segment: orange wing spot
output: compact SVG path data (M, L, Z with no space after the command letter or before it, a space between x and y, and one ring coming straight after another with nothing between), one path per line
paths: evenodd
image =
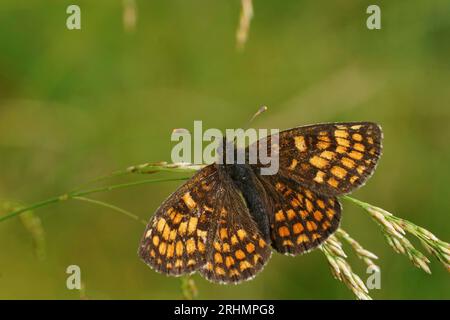
M307 221L306 224L307 229L310 231L317 230L317 226L316 223L315 223L312 221Z
M201 230L202 229L197 229L197 236L202 239L206 239L207 235L207 231Z
M369 144L373 144L374 142L372 138L373 137L367 137L367 140Z
M301 152L303 152L307 150L306 141L305 143L305 138L302 136L296 136L295 138L294 136L295 144L296 148Z
M319 183L323 183L325 175L325 172L319 170L316 174L315 179L314 177L314 181L318 182Z
M247 235L246 231L242 229L239 229L237 232L237 234L240 240L242 241Z
M376 149L374 148L373 148L368 152L372 155L374 155L376 153Z
M167 247L167 246L166 242L161 242L159 246L159 252L161 255L165 255Z
M202 253L206 252L205 251L205 247L204 243L199 240L198 239L197 244L198 250Z
M296 208L300 206L300 202L295 198L293 200L292 198L291 205L292 207Z
M167 212L169 216L169 217L172 221L174 217L176 213L176 212L172 207L168 209Z
M184 222L180 223L180 224L178 228L178 231L180 235L181 236L182 236L186 233L187 227L187 222Z
M317 168L321 169L328 165L328 160L321 158L318 156L314 156L309 160L309 164L310 163Z
M241 251L240 249L236 251L235 254L236 258L240 260L244 259L246 255L245 254L242 250Z
M355 164L355 162L353 160L346 157L344 157L341 159L341 163L346 167L351 169L354 168Z
M262 239L259 239L259 243L258 241L259 247L264 248L266 246L266 242Z
M293 159L291 165L287 168L290 170L294 170L298 163L299 162L295 159Z
M222 240L228 237L228 233L226 228L221 228L220 231L220 237Z
M357 167L357 172L361 175L365 172L363 171L367 168L366 167L361 165Z
M231 238L231 244L234 245L238 243L239 242L236 236L237 235L232 235Z
M159 258L155 261L157 261L157 264L162 264L162 262L161 258Z
M285 240L282 242L282 246L292 246L294 245L291 240Z
M364 155L360 152L356 151L351 151L348 155L352 158L356 160L361 160L363 156Z
M254 264L257 265L255 264L259 261L257 260L262 260L262 259L261 255L257 254L256 253L253 257Z
M248 253L252 253L255 249L255 247L253 243L249 243L246 245L246 249Z
M169 239L172 241L175 240L177 234L177 230L175 229L171 230L171 231L169 235Z
M350 141L346 139L340 138L336 138L337 143L341 146L346 147L350 147Z
M327 149L329 148L331 144L330 142L320 141L318 142L317 142L316 146L317 148L322 150Z
M190 254L196 251L196 246L194 238L189 238L191 239L187 240L186 245L186 250L188 254Z
M328 179L327 183L331 186L335 188L337 188L339 184L339 182L335 179L332 177L329 179Z
M191 217L189 221L188 228L188 233L190 234L194 233L197 227L198 219L197 217Z
M206 211L211 212L213 212L213 209L205 205L203 205L203 209Z
M317 239L321 238L321 235L317 233L315 233L312 235L312 239L313 241Z
M314 215L314 217L317 221L321 221L323 217L323 215L320 211L316 210L313 215Z
M193 259L189 259L187 263L187 266L191 266L196 264L196 261Z
M358 180L360 178L357 176L352 176L350 179L350 183L352 183L352 184Z
M332 160L335 156L336 154L334 152L330 151L326 150L328 151L323 151L320 155L320 157L324 158L328 160Z
M345 177L347 173L347 172L344 168L337 166L335 166L331 168L331 172L332 174L340 179L346 178Z
M175 267L179 268L183 267L183 261L181 259L177 259L175 263Z
M278 229L279 235L279 236L284 237L288 237L290 235L290 231L289 230L286 226L283 226Z
M329 221L326 221L322 223L322 229L325 230L327 230L330 226L331 228L331 225Z
M304 220L307 216L308 217L309 214L308 213L306 210L301 210L300 213L301 216Z
M334 217L335 213L335 212L334 210L330 208L331 209L328 209L326 213L327 213L327 215L330 220Z
M337 146L336 148L336 152L341 154L346 153L347 153L347 148L346 148L342 146Z
M275 213L275 220L278 222L285 221L285 217L283 212L284 211L280 210L279 211Z
M150 254L150 256L154 258L156 255L155 251L153 250L155 249L151 249Z
M223 263L223 259L221 254L216 252L214 256L214 262L217 264Z
M352 139L356 141L362 141L363 138L361 134L357 133L355 133L352 135Z
M307 199L305 199L306 207L306 208L308 212L313 212L311 211L315 208L314 207L311 201Z
M173 243L172 243L168 245L167 250L166 256L169 257L167 258L173 257L174 253L174 247L175 247Z
M239 276L240 274L238 270L236 269L231 269L229 272L229 276L231 277L235 276Z
M276 190L281 192L285 189L285 185L279 182L278 181L275 185Z
M234 266L235 261L234 260L231 256L227 256L225 259L225 263L227 267L228 268L230 268L233 264Z
M172 269L173 266L172 263L171 264L170 262L166 264L166 268L168 269Z
M241 261L240 264L240 270L243 271L249 268L252 268L252 265L247 261Z
M168 240L169 236L171 230L168 224L166 224L163 231L162 235L163 239L167 240L166 241Z
M207 262L204 267L204 269L211 271L213 270L213 267L211 262Z
M160 219L157 224L157 228L158 232L162 233L160 232L162 232L164 227L166 223L166 220L164 218L160 218Z
M226 252L230 252L230 245L227 243L223 243L223 252L228 253Z
M333 207L335 206L335 201L331 198L328 199L329 204Z
M153 235L152 242L153 240L153 244L156 248L158 245L160 240L158 236L156 234L154 237Z
M296 242L297 242L297 244L309 242L309 238L306 236L308 235L302 234L300 235L299 235Z
M196 203L192 198L190 194L190 192L188 192L184 194L182 198L184 202L189 209L191 209L195 208L197 204Z
M289 220L293 220L296 216L296 214L294 210L290 209L287 212L288 221Z
M308 190L304 190L304 192L307 197L307 198L312 199L313 197L313 196L312 192Z
M183 217L183 215L179 213L177 213L174 218L173 217L172 223L176 225L181 222L181 221Z
M354 149L358 151L363 152L365 151L365 148L363 144L359 143L355 143L353 146L353 150Z
M322 200L318 199L319 200L316 200L317 205L321 208L323 209L325 208L325 204Z
M297 223L292 226L294 234L298 234L302 232L304 229L303 225L301 223Z
M182 256L184 248L183 243L180 241L179 240L176 244L175 251L176 251L176 255L178 256Z
M349 134L348 133L346 130L335 130L334 132L334 136L336 137L343 138L347 138Z
M363 125L354 125L350 127L352 128L351 129L355 130L359 130Z

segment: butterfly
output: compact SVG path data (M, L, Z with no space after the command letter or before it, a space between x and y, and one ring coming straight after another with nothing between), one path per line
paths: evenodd
M228 164L214 163L203 168L164 201L147 225L138 250L139 257L153 269L161 273L176 276L198 272L205 278L215 283L236 283L251 279L261 271L271 257L272 249L283 254L298 255L316 248L338 229L341 217L341 206L337 197L348 193L363 185L374 172L382 151L382 131L379 125L369 122L351 122L318 124L298 127L279 132L275 135L270 135L257 141L258 147L265 146L269 152L277 152L279 159L279 171L272 175L260 175L261 164Z

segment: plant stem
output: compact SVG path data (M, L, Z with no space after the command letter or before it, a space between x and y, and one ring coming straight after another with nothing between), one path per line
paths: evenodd
M141 219L136 215L128 211L114 205L109 204L101 201L88 198L84 197L76 197L78 196L72 198L74 199L87 202L105 207L114 210L123 214L145 225L147 224L146 221Z
M4 221L17 216L26 211L35 209L46 206L50 204L59 202L63 201L77 197L81 197L87 195L100 192L108 191L146 184L162 182L175 181L185 180L190 177L183 177L181 178L174 178L152 179L141 180L139 181L108 186L95 188L74 192L70 192L59 196L53 197L43 201L35 203L29 206L20 208L0 217L0 222Z

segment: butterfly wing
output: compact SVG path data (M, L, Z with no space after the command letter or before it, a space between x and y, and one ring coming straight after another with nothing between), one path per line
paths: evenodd
M341 214L341 208L337 198L320 195L292 180L279 175L271 176L259 176L268 196L273 212L269 216L272 247L280 253L295 255L303 253L313 249L322 243L332 234L336 231L339 226Z
M283 131L278 134L278 146L272 135L258 141L260 147L264 146L268 149L268 153L273 155L278 153L279 159L279 174L298 182L302 185L321 194L332 196L340 195L348 193L364 184L374 171L382 150L382 130L377 124L369 122L352 122L348 123L334 123L313 125L295 128ZM261 167L260 163L256 166Z
M264 240L256 224L251 217L241 195L227 175L220 176L216 166L210 165L201 170L183 185L162 204L150 221L144 233L139 249L139 255L146 264L159 272L175 276L194 272L198 270L204 277L213 282L226 283L235 283L252 278L257 272L261 270L270 257L271 251L270 247Z
M146 227L139 249L138 254L145 263L157 271L175 276L194 272L206 263L206 250L208 233L212 225L212 219L218 188L218 174L215 165L209 165L198 172L162 203Z
M220 189L217 203L216 203L214 220L216 224L210 241L207 246L206 265L199 271L205 278L213 282L224 283L238 283L242 281L251 279L260 271L261 271L271 256L271 250L269 245L263 238L263 236L256 223L251 216L247 207L240 193L233 184L231 180L228 176L224 175L220 180L223 187L218 189Z

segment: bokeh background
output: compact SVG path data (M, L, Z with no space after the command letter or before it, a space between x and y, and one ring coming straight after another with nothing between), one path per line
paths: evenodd
M63 193L91 179L131 165L151 161L170 160L170 133L175 128L192 128L194 120L204 120L204 127L233 128L242 126L262 104L270 109L255 122L255 126L266 128L286 128L317 122L370 120L382 124L385 133L384 152L376 173L365 187L354 193L355 197L384 208L431 230L443 240L450 240L450 146L450 4L448 0L374 1L254 1L255 13L245 51L236 51L235 37L240 11L240 1L175 0L169 1L137 1L137 25L126 30L123 23L124 1L30 1L2 0L0 9L0 199L27 204ZM146 299L181 298L180 279L157 274L138 259L136 252L144 226L114 211L83 202L69 201L34 211L45 233L45 252L36 249L36 235L17 218L0 223L0 298L78 299L82 297L104 299ZM251 281L237 286L215 286L195 274L199 298L352 299L353 295L344 285L333 279L323 254L317 250L296 258L274 254L264 271ZM366 213L348 202L344 202L343 227L364 246L378 255L382 273L382 288L370 293L377 299L450 298L449 273L433 258L431 276L412 266L406 257L394 253L386 243L380 231ZM147 220L158 206L178 185L174 181L97 194L93 198L122 207ZM72 264L80 265L85 293L66 290L66 267ZM65 26L67 5L77 3L82 9L82 31L68 31ZM383 29L373 32L366 28L366 7L371 4L381 5ZM364 265L348 249L351 265L365 278ZM133 176L107 180L106 185L149 177ZM173 172L158 176L181 176Z

